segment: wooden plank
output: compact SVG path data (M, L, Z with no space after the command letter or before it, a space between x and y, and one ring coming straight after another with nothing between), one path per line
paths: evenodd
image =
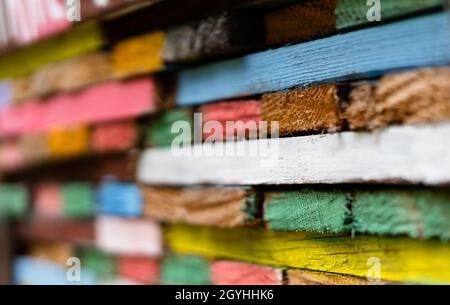
M340 107L340 99L337 93L337 85L329 84L327 85L315 86L305 89L296 89L263 95L261 104L262 120L267 121L269 126L274 122L278 122L280 136L286 136L304 133L319 132L335 132L341 130L343 126L343 122Z
M142 183L156 185L180 185L213 184L235 185L284 184L375 183L386 182L402 184L417 183L428 185L449 184L450 155L447 140L450 136L450 124L441 124L418 127L408 126L394 127L375 133L346 132L335 134L249 141L228 142L214 146L208 144L189 146L179 150L163 149L148 149L141 155L138 167L138 178Z
M161 221L170 222L175 222L209 226L226 227L237 227L251 225L257 222L261 217L261 208L260 204L257 200L255 193L248 189L242 188L173 188L151 187L143 187L144 198L145 202L145 215Z
M17 50L0 57L0 79L20 77L24 76L48 64L73 57L85 53L91 52L101 47L104 43L100 27L97 23L86 23L60 36L42 41L25 48Z
M225 139L257 139L261 118L261 103L257 100L239 100L237 101L230 101L220 102L204 105L201 106L198 111L201 112L203 121L203 139L206 141L213 141L211 140L221 141ZM236 122L242 122L242 124L237 124L231 129L227 128L227 121Z
M305 270L295 269L287 270L287 280L289 285L382 285L391 284L390 282L382 281L370 281L366 278L338 274Z
M396 124L422 124L426 123L448 121L450 118L450 105L448 102L450 99L450 68L446 67L440 67L432 69L421 69L408 72L390 74L382 78L378 82L370 83L366 82L358 85L351 91L349 99L349 105L345 111L345 116L348 122L349 127L354 130L362 129L366 130L382 128Z
M116 152L125 151L130 149L136 145L138 138L139 131L137 124L132 121L122 121L120 122L116 122L105 124L98 125L94 127L92 132L91 139L91 149L95 152L103 153L112 152Z
M262 229L251 228L237 229L221 229L187 226L169 226L164 233L169 246L178 253L187 253L214 258L230 259L284 268L295 268L364 277L368 275L376 275L373 264L379 262L381 269L381 280L411 283L450 283L449 245L438 241L422 241L403 238L388 238L357 236L353 238L349 236L317 234L312 233L278 232Z
M343 188L306 188L296 191L277 192L266 194L264 214L268 227L275 230L341 233L345 232L350 233L381 235L403 235L412 238L438 238L446 242L450 237L450 191L443 189L386 187L360 188L355 187Z
M156 107L157 98L157 89L153 80L148 78L139 78L125 82L113 81L102 84L74 93L62 93L44 100L33 100L20 105L13 105L0 111L0 134L7 136L49 131L53 128L59 128L79 124L95 124L118 120L127 120L154 111ZM125 99L128 103L122 103Z
M101 52L89 53L91 54L82 55L59 62L44 66L31 74L13 81L13 97L15 102L25 101L29 99L47 96L54 93L65 91L74 91L113 79L112 59L109 53Z
M335 32L336 22L335 10L338 0L304 0L292 5L270 11L265 16L266 44L271 46L298 42L324 36Z
M13 219L17 219L21 218L25 216L28 210L29 206L30 195L28 190L24 184L20 183L15 183L11 184L0 184L0 220L12 218Z
M145 145L151 147L170 147L177 135L174 133L172 133L172 127L174 123L178 121L182 121L189 126L193 130L193 116L192 109L173 109L158 114L158 115L151 120L149 125L146 131Z
M450 62L450 44L449 21L446 12L431 15L357 31L314 41L253 54L231 60L206 65L182 71L179 77L179 84L176 100L178 105L191 105L240 96L251 95L326 82L378 76L387 70L401 69L424 66L444 65ZM408 53L403 52L402 47L408 45Z
M172 63L201 60L230 55L256 50L260 48L264 45L264 28L261 14L253 12L232 12L226 11L219 14L213 15L201 20L191 22L187 24L172 28L168 31L166 43L164 49L164 58L165 62Z
M95 234L96 238L95 242L97 248L105 252L112 254L130 256L140 256L157 258L162 255L162 234L159 224L152 220L146 219L129 219L107 216L98 216L95 221Z
M274 268L252 264L230 261L216 261L211 264L210 271L213 285L281 285L283 280L282 270Z
M163 54L163 50L166 39L166 35L163 31L158 31L147 34L127 39L116 44L113 49L113 67L115 75L119 77L128 77L146 73L156 72L164 69Z
M127 183L106 179L99 187L96 193L97 213L107 215L114 215L126 218L136 218L143 215L144 205L143 196L138 186L133 183Z
M424 11L442 8L444 2L440 0L383 0L381 4L381 21L383 22L392 19ZM356 0L339 0L335 11L336 19L336 28L340 30L352 28L353 27L367 25L371 23L367 17L369 9L375 5L368 6L366 2Z
M118 275L124 278L135 281L135 282L148 285L151 284L159 284L160 280L160 264L159 260L149 258L141 257L119 257L117 260L117 271Z
M210 263L206 260L200 257L192 256L186 256L171 254L165 256L162 265L161 284L168 285L207 285L211 284Z

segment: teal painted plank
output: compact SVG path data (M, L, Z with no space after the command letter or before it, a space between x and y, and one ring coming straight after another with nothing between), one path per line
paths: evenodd
M448 15L443 12L335 36L301 44L280 48L182 71L179 77L179 84L176 98L177 104L182 106L199 104L222 99L256 94L343 80L349 80L381 75L388 71L418 67L444 65L450 63L450 32Z

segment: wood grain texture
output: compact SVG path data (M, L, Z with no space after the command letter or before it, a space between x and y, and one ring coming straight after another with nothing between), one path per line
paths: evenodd
M363 277L358 277L338 274L305 270L295 269L287 270L288 285L380 285L389 284L389 282L383 281L370 281Z
M271 11L265 15L266 40L266 44L271 45L276 45L299 42L327 35L334 32L336 23L335 10L338 0L307 0L285 7Z
M227 11L196 21L170 29L167 34L167 40L164 49L164 61L171 63L187 61L202 60L214 57L230 55L260 48L264 45L264 29L262 19L260 14L253 12L232 12Z
M182 223L220 227L237 227L254 224L260 218L261 212L256 201L255 194L251 190L243 188L175 188L151 187L144 187L143 189L145 204L145 209L144 214L158 220L173 223Z
M261 106L262 118L270 127L271 122L279 122L279 130L280 136L284 136L293 135L301 133L322 132L335 132L341 130L343 122L340 111L340 100L337 94L337 85L322 85L320 86L315 86L305 89L296 89L263 95Z
M225 139L256 139L258 136L261 118L261 103L257 100L240 100L236 101L219 102L205 105L202 105L198 111L202 113L203 119L203 139L209 141L214 140L221 141ZM209 126L212 122L218 122L222 130L222 132L213 125ZM233 128L227 128L227 122L233 122Z
M296 268L335 273L345 275L366 277L372 266L367 261L372 258L379 258L381 265L381 280L411 283L450 283L449 245L436 241L421 241L403 238L386 238L358 236L354 238L348 236L307 233L279 232L253 228L235 229L220 229L185 226L171 226L166 229L165 234L168 245L177 252L201 255L211 258L223 258L284 268Z
M115 73L118 77L125 77L158 71L163 69L164 65L163 60L163 51L165 40L165 32L152 32L152 33L128 39L115 45L113 51L113 66Z
M447 143L450 133L450 125L446 124L439 125L394 127L375 133L344 132L338 134L310 136L250 141L228 142L224 144L226 148L247 153L221 156L216 152L225 151L219 144L218 150L210 149L216 154L195 156L195 152L207 151L208 145L187 147L175 154L169 149L148 149L142 154L138 166L138 178L143 184L167 185L221 184L230 185L253 185L264 184L273 185L286 184L375 183L421 183L427 185L449 184L450 153Z
M413 238L438 238L446 242L450 237L450 192L444 189L423 188L377 187L364 189L352 187L339 189L326 187L319 189L304 188L299 190L265 194L265 202L264 217L270 229L288 231L301 231L339 233L351 233L381 235L401 235Z
M288 88L309 86L313 84L360 78L366 76L378 76L389 70L401 69L424 66L443 65L450 62L450 38L448 17L444 12L357 31L305 43L253 54L231 60L210 64L182 71L179 77L179 85L176 99L177 105L191 105L229 98L283 90ZM403 51L404 45L408 45L408 52Z
M282 271L278 269L259 265L230 261L218 261L211 263L210 270L213 285L282 285Z
M403 16L429 10L442 8L443 1L439 0L383 0L381 4L381 22ZM340 30L347 29L358 26L368 25L372 22L369 22L367 17L369 8L372 6L367 5L366 1L352 0L339 0L335 11L336 19L336 28Z
M432 69L421 69L408 72L390 74L381 78L379 82L373 83L366 83L358 85L350 94L349 105L345 112L345 116L351 129L375 129L397 124L421 124L435 122L450 121L450 68L446 67L439 67Z

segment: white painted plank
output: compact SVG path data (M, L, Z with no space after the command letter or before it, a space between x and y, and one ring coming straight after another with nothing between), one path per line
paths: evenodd
M424 126L405 126L389 128L379 132L369 133L347 132L334 134L237 142L236 146L241 149L246 145L252 144L267 145L268 149L261 149L253 156L177 156L169 149L148 149L141 155L138 171L138 179L144 183L154 185L184 185L207 184L244 185L273 184L346 183L390 182L417 183L436 185L450 183L450 123ZM199 144L183 149L185 153L192 148L198 149L207 148L212 146ZM269 151L275 162L268 162ZM225 143L225 148L231 148L234 143Z

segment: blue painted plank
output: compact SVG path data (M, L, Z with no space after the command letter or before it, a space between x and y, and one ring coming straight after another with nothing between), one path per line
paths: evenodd
M140 190L137 185L130 183L124 183L113 181L109 181L102 183L97 192L98 213L126 217L140 217L143 213L143 198Z
M447 14L442 12L385 25L330 37L314 41L253 54L234 59L206 65L180 72L176 101L178 105L184 106L204 103L224 99L288 89L288 88L309 86L314 84L378 76L390 71L417 67L443 65L450 63L450 39L449 18Z
M97 282L93 273L82 268L80 274L80 281L71 281L69 277L67 277L68 270L61 266L51 261L31 257L21 256L15 259L13 270L15 284L30 285L95 285Z

